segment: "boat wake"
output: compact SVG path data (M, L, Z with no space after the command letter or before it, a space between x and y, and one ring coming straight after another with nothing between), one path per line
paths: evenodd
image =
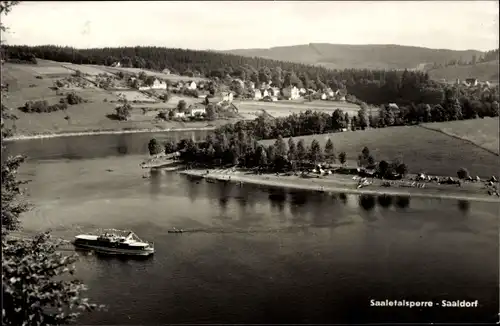
M238 234L281 233L293 233L317 229L333 229L338 227L352 224L354 222L348 221L339 223L321 225L319 224L297 225L285 227L271 228L248 228L244 229L232 228L207 228L179 229L175 228L168 231L168 234L188 234L193 233L216 234Z

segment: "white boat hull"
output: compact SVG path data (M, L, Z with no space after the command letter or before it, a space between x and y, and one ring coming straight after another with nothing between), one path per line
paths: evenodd
M120 255L143 256L148 256L154 253L154 248L150 248L145 250L121 249L117 248L102 247L88 244L77 244L73 243L75 247L77 247L104 253L111 254Z

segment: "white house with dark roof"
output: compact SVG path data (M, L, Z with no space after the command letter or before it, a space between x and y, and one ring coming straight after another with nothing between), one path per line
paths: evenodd
M232 102L234 97L233 92L221 92L222 101Z
M253 95L254 100L259 100L263 98L262 93L260 89L253 89L253 91L254 97Z
M166 90L167 88L167 83L156 78L155 79L153 82L153 85L149 86L143 86L139 87L139 90L143 91L144 90L152 90L150 89L159 90Z
M188 89L195 90L197 89L197 86L195 82L193 81L188 81L185 85L184 83L184 87Z

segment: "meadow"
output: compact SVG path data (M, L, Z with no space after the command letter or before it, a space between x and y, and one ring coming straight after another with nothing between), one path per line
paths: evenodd
M498 68L499 62L498 60L496 61L486 62L482 63L478 63L474 65L456 66L450 66L436 69L432 69L428 71L431 78L437 80L446 79L447 81L454 82L457 78L461 80L465 80L467 78L476 78L482 81L488 81L498 83L499 81L499 72Z
M198 77L192 77L169 74L137 68L114 67L110 67L93 65L91 67L97 68L110 73L117 74L120 72L139 75L142 71L148 75L157 77L162 79L171 80L172 82L185 81L193 81L197 82L202 81L206 81L209 79Z
M117 94L123 92L130 101L149 101L147 105L166 104L171 107L175 107L180 99L184 99L189 103L191 99L173 96L168 103L159 103L157 99L149 97L137 91L126 91L115 92L97 88L89 88L85 89L77 88L59 90L59 95L53 87L54 82L64 77L68 77L74 74L73 70L62 67L64 65L80 70L84 73L91 72L80 68L85 66L43 60L39 60L39 65L13 64L7 63L2 66L2 83L9 84L8 98L3 99L3 103L17 115L18 120L5 122L8 127L14 127L16 136L30 136L40 134L51 134L96 131L146 129L189 128L206 127L207 122L191 123L158 121L152 115L144 115L140 109L133 110L131 118L127 121L116 121L109 116L115 112L115 108L119 105ZM63 96L61 92L65 93L73 91L88 102L68 106L68 110L48 113L23 113L18 108L24 106L27 101L34 101L45 100L50 104L57 104ZM218 121L210 123L216 125ZM192 99L199 102L201 99Z
M337 109L341 109L344 113L348 113L351 116L356 115L360 108L358 105L345 102L325 101L315 101L309 102L301 100L303 101L279 101L275 102L253 101L235 101L234 103L238 108L240 113L248 114L252 114L259 111L265 110L266 113L276 118L280 117L284 117L309 110L327 113L328 114L332 114Z
M125 98L127 101L132 102L137 101L135 102L150 103L155 103L159 101L155 98L151 97L141 92L133 90L125 90L121 91L115 91L111 93L117 98Z
M450 136L465 140L494 153L500 154L499 132L500 133L499 127L500 122L498 117L494 118L488 117L483 119L466 120L446 122L431 123L423 124L423 127L439 131Z
M84 74L92 76L96 76L102 74L112 75L113 74L102 69L97 66L86 65L68 64L64 64L63 67L64 67L75 72L77 70L83 73Z
M407 164L410 173L427 173L433 175L456 176L456 172L462 167L467 168L472 175L478 175L482 177L489 177L493 175L498 175L498 166L500 166L500 157L471 143L445 134L441 132L417 126L406 126L402 127L391 127L380 129L369 129L364 131L346 132L298 137L294 138L296 142L303 138L308 146L314 138L324 147L328 139L332 140L337 154L343 151L347 154L348 163L356 166L357 158L365 145L369 148L376 161L400 159ZM494 139L498 142L499 134L488 128L488 137ZM261 143L268 145L274 143L274 140L266 140Z

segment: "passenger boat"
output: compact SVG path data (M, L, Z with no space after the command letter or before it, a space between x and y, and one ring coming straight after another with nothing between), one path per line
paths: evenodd
M77 235L72 244L77 247L103 253L118 255L145 256L148 256L154 253L154 244L141 240L136 234L131 231L110 230L102 233L99 235L85 234ZM126 232L126 235L120 234Z

